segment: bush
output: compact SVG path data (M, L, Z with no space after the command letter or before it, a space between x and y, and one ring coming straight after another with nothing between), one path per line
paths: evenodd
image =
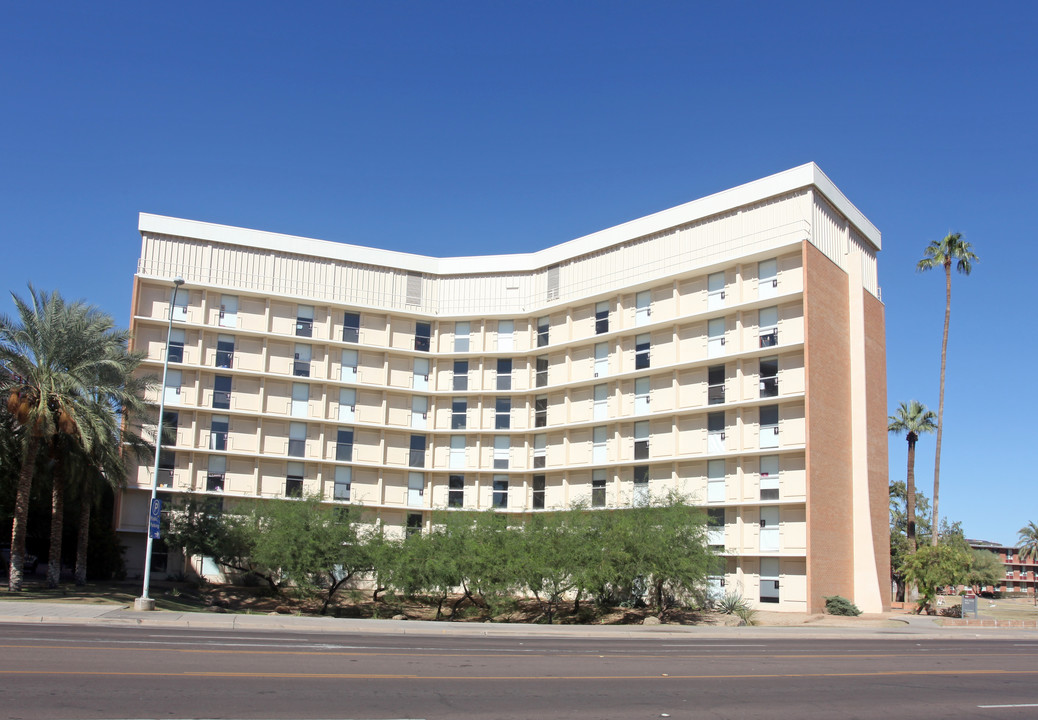
M958 604L949 606L941 607L938 612L938 615L946 617L959 618L963 617L962 612L962 606Z
M723 597L716 601L716 607L722 613L731 615L733 614L741 616L741 612L748 610L749 607L740 595L736 593L728 593Z
M744 604L735 610L735 615L737 616L748 626L752 626L756 624L755 617L757 612Z
M861 614L861 610L849 600L839 595L833 596L824 596L826 603L825 612L832 615L849 616L857 616Z

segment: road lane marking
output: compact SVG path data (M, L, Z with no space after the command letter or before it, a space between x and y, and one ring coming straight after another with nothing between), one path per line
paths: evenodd
M1038 703L1034 703L1030 704L1008 704L986 705L978 705L977 708L987 709L1010 708L1019 708L1038 707Z

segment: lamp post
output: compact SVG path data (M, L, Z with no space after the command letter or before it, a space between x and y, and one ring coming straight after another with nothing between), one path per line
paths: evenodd
M148 524L150 528L151 510L156 502L159 473L159 468L162 439L165 396L169 359L169 349L171 338L173 318L178 290L185 282L183 278L178 276L173 281L173 288L168 323L159 406L155 446L155 457L153 471L153 479L150 502L148 508ZM149 597L149 593L153 540L150 529L146 540L146 555L143 579L142 597L135 599L135 609L150 611L155 609L155 600Z

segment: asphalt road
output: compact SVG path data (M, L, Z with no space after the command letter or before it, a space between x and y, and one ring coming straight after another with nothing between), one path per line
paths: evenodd
M749 718L998 718L1038 718L1038 640L908 640L894 636L867 640L720 639L566 639L545 637L495 638L311 634L290 632L4 624L0 629L0 716L10 718Z

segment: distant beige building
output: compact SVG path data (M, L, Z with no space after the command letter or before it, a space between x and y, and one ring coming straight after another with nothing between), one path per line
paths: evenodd
M717 523L710 540L726 557L725 573L711 582L772 609L817 612L825 595L842 594L870 612L889 605L889 579L884 312L876 274L881 234L813 163L533 253L446 258L428 257L145 214L141 214L142 253L133 289L134 346L147 352L149 371L160 375L173 277L185 278L174 309L166 417L176 423L176 444L162 454L160 492L230 498L273 498L318 493L329 502L363 506L399 530L428 527L433 510L457 507L529 515L582 501L599 508L621 508L672 489L694 497ZM132 571L141 572L151 469L140 468L121 497L116 518Z

